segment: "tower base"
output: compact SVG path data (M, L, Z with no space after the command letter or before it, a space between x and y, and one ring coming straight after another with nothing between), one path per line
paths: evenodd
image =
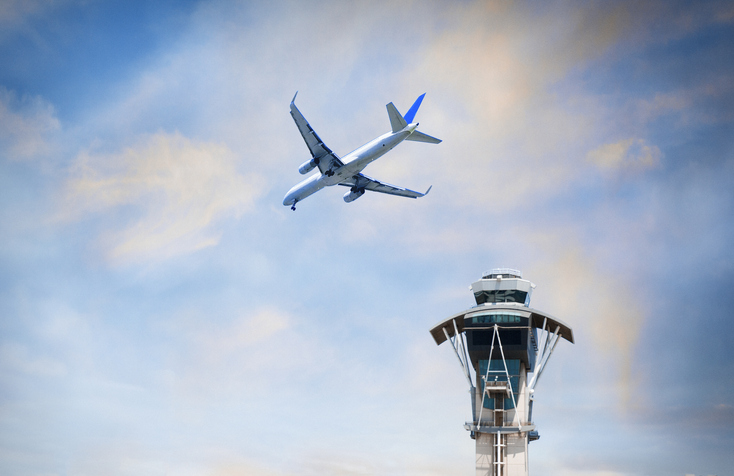
M477 433L475 437L476 445L476 476L528 476L528 470L527 452L528 438L526 432L510 433L499 433Z

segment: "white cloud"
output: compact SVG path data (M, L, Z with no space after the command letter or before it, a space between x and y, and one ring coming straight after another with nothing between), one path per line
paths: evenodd
M614 143L609 143L591 151L587 155L587 160L603 170L608 171L616 171L637 172L658 167L662 156L662 153L658 147L654 145L650 145L642 139L634 138L630 138Z
M63 363L46 357L33 356L26 346L16 343L7 342L0 345L0 365L6 369L31 375L50 377L57 377L66 375L67 369Z
M202 355L207 359L218 361L226 360L241 350L266 341L272 338L277 334L287 330L291 327L289 317L276 309L262 309L252 315L241 316L224 328L210 328L196 333L196 340L200 342Z
M226 147L218 144L194 142L177 133L171 134L159 133L140 140L137 144L122 151L109 154L88 152L81 153L76 159L67 183L67 193L60 215L68 219L77 219L90 214L108 213L126 206L131 206L138 219L125 221L121 228L117 223L109 225L103 239L108 258L116 263L149 259L163 259L218 244L221 232L217 228L218 221L226 217L238 217L253 208L255 199L262 193L263 185L255 175L242 175L237 169L237 159Z
M688 90L674 93L656 93L652 99L644 99L639 101L634 115L642 120L642 122L647 123L661 116L672 113L683 111L690 108L693 102L692 95Z
M48 135L60 129L60 123L55 114L53 106L39 97L24 96L20 98L13 92L0 86L0 153L11 160L20 160L36 158L47 154L51 149Z
M417 56L424 59L410 71L410 83L425 84L435 101L421 111L426 131L444 139L439 156L450 157L431 171L441 170L441 185L454 189L449 199L458 204L479 200L492 200L492 213L505 213L562 193L581 176L583 157L578 145L586 142L593 132L596 102L582 97L569 97L556 95L551 89L571 71L609 47L625 30L620 23L620 14L609 11L607 16L582 9L539 15L526 11L521 7L484 4L469 4L451 9L440 32L431 39ZM416 171L424 161L417 151L409 169ZM581 25L591 21L596 27L580 30ZM604 35L592 35L596 28L603 30Z
M220 316L214 321L198 311L193 311L187 315L180 315L166 324L167 332L177 347L172 354L171 368L176 370L166 378L167 384L179 394L187 397L208 399L222 397L249 398L264 391L272 391L273 386L282 382L283 374L297 364L301 372L292 379L297 382L304 376L319 371L316 362L320 360L323 365L329 350L319 346L314 337L293 325L293 320L288 313L273 307L245 310L235 317Z
M598 269L593 256L588 253L565 231L536 233L528 238L536 241L546 259L536 262L528 271L527 275L532 276L534 281L543 285L534 293L535 303L542 309L547 309L573 327L578 345L585 347L591 343L578 343L579 335L594 339L592 347L601 352L595 352L594 358L600 359L606 369L604 376L605 384L611 384L620 398L618 402L623 407L630 404L636 377L633 373L634 355L646 317L642 304L637 300L632 284Z
M153 445L146 445L134 440L104 440L96 442L80 454L76 454L70 465L72 474L88 475L103 474L114 476L121 476L133 474L174 474L184 476L284 476L288 474L267 467L267 463L263 464L243 458L236 449L205 445L198 445L193 448L182 449L176 446L159 448Z

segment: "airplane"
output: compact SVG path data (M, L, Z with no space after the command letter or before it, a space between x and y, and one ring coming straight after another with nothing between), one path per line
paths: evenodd
M441 140L416 130L419 124L412 121L426 93L418 97L405 116L401 115L392 102L386 105L392 131L376 138L341 158L325 145L295 105L297 91L290 104L290 112L313 158L303 163L298 170L303 176L318 167L318 171L289 190L283 201L284 206L290 205L295 212L297 203L327 186L340 185L350 188L343 197L345 202L350 203L364 194L366 190L412 198L419 198L424 196L430 191L431 187L424 193L390 185L371 178L361 173L368 164L381 157L403 141L407 140L439 144Z

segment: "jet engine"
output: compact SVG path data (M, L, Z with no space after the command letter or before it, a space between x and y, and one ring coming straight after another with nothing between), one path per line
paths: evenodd
M349 192L346 193L343 197L344 201L348 203L353 201L360 197L365 193L365 189L364 188L360 188L352 187Z
M319 164L319 159L315 158L302 164L299 168L300 175L301 174L306 174L312 170Z

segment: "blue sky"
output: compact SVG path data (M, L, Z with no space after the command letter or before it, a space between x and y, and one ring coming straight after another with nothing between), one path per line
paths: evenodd
M451 349L435 346L427 329L474 303L467 286L492 266L515 266L537 285L531 305L569 322L578 342L558 347L538 388L534 415L542 438L530 446L531 471L550 475L612 475L727 474L733 465L734 361L731 356L734 267L734 8L728 2L384 2L128 2L8 1L0 9L0 456L0 472L11 475L160 474L204 475L377 474L453 475L473 472L474 444L461 425L470 415L465 386ZM445 140L441 145L405 143L365 170L372 177L431 194L417 201L373 194L346 205L341 190L325 189L300 204L295 214L281 204L285 192L301 178L296 168L310 156L287 110L296 90L299 107L325 142L340 155L389 130L386 102L405 111L420 93L428 93L417 116L422 131Z

